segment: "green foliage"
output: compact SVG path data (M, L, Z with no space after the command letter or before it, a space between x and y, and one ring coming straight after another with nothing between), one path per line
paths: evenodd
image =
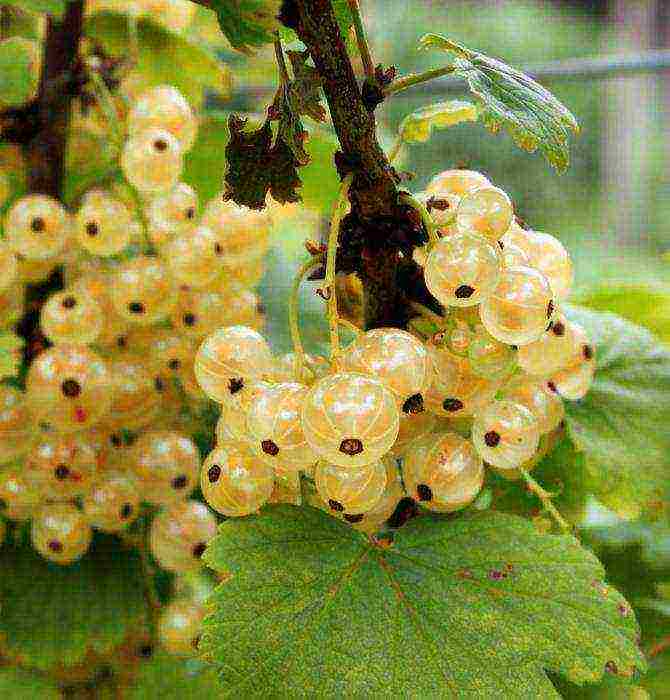
M226 96L231 92L231 74L208 49L145 18L141 18L138 23L138 39L139 49L137 69L151 85L168 83L176 87L194 104L199 104L205 88ZM131 49L126 15L102 11L89 18L86 24L86 34L92 40L100 44L110 54L116 56L127 56Z
M595 558L570 537L539 536L525 519L489 512L454 519L421 516L398 532L392 547L377 546L334 518L312 508L271 507L258 516L224 522L204 557L212 568L232 571L232 580L218 588L211 600L214 612L206 621L201 646L221 668L225 696L266 696L407 695L436 698L449 692L460 697L556 697L544 669L558 672L579 683L600 678L608 661L626 672L645 663L634 642L638 627L628 605L617 591L602 584L603 569Z
M49 13L59 18L64 11L68 0L3 0L3 5L15 6L21 9L37 13Z
M482 118L489 129L495 133L504 126L520 147L531 152L539 147L552 165L559 171L564 171L569 164L568 131L578 132L579 128L574 115L554 96L530 77L498 60L473 51L437 34L427 34L418 42L421 49L435 48L457 56L453 62L454 73L465 79L472 93L480 99L483 104Z
M0 696L9 700L59 700L62 696L55 683L34 674L11 668L0 668Z
M399 136L406 143L419 143L428 141L431 136L433 129L443 129L465 121L476 121L478 117L477 108L470 102L458 100L451 100L430 105L419 109L407 116L402 122L399 128Z
M583 452L593 488L600 500L624 517L637 517L641 511L667 495L670 452L670 354L650 332L617 316L568 306L566 313L568 317L584 326L597 347L597 369L594 384L585 398L575 402L566 402L568 432L577 449Z
M29 41L21 37L15 36L0 43L0 103L9 106L18 106L26 102L32 95L37 87L38 77L35 62L38 57L35 51L35 46Z
M79 562L63 567L46 562L32 548L4 546L0 551L0 569L11 574L0 577L0 599L2 603L0 614L0 634L5 638L5 647L10 657L20 657L25 665L47 670L58 664L71 665L82 661L89 649L103 654L121 643L131 627L141 622L145 614L142 573L138 554L122 548L116 538L97 536L90 550Z
M280 4L277 0L212 0L211 7L216 12L221 30L233 47L244 52L248 52L252 49L274 41L274 32L279 29L279 23L276 17Z
M179 660L163 652L157 652L149 662L141 663L138 676L132 680L124 694L124 698L131 700L154 700L158 698L165 700L180 700L197 699L209 697L218 697L220 687L214 671L197 660Z
M0 379L18 376L21 367L22 349L26 342L12 331L0 331Z

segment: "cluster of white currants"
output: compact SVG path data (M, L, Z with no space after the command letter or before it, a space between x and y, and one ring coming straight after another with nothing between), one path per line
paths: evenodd
M440 331L426 339L396 328L381 328L362 333L332 362L309 356L303 364L293 355L274 359L266 341L254 328L227 326L208 336L197 350L195 376L208 396L222 405L216 447L202 467L201 488L211 507L228 516L242 516L256 511L269 499L278 476L292 482L296 492L301 474L315 483L315 504L369 534L380 528L406 493L434 511L455 511L472 502L483 486L485 464L511 479L532 468L564 417L562 398L579 399L587 392L595 369L594 350L583 329L560 314L559 304L570 291L572 267L564 247L553 236L525 230L515 222L509 198L477 172L447 171L434 178L424 198L435 214L440 240L416 257L423 262L428 288L447 309L439 319Z

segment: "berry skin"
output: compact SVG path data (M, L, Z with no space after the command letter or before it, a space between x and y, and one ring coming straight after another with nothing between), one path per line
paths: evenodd
M28 404L36 421L42 421L50 424L56 431L69 432L88 429L104 417L108 412L112 403L113 393L110 373L104 360L94 352L83 346L68 345L62 344L49 349L39 355L30 366L26 383Z
M220 417L217 423L216 430L216 436L217 446L222 446L231 443L233 444L242 442L249 443L250 439L247 430L247 416L245 411L241 411L238 407L227 404L222 404Z
M73 435L47 434L38 440L27 456L25 465L38 489L43 496L54 499L81 496L87 493L97 475L98 465L97 455L93 445L84 435L78 433Z
M152 332L148 350L152 358L157 363L159 373L164 376L179 379L185 384L194 381L193 360L195 353L194 343L188 338L181 335L170 329L157 329Z
M486 462L503 471L515 470L535 454L539 444L540 430L538 421L525 406L506 399L500 399L491 402L476 414L472 429L472 441L477 451Z
M578 400L584 397L592 385L596 367L595 347L582 327L573 322L572 326L573 334L573 351L571 359L565 368L552 375L547 385L550 390L569 400Z
M92 538L92 531L82 512L70 504L43 505L33 518L31 533L32 544L39 554L46 559L60 565L67 565L72 563L83 556L88 549Z
M19 276L19 268L17 259L15 254L5 239L0 239L0 292L4 292L8 290L12 287Z
M397 437L399 428L399 413L394 395L379 380L360 374L342 372L325 377L312 386L303 406L302 421L304 433L310 446L323 460L351 469L360 468L377 461L391 448Z
M126 143L121 158L121 165L125 176L129 183L137 189L141 194L150 196L166 192L175 186L181 175L183 168L183 152L179 141L170 132L156 128L149 128L130 137Z
M395 511L396 507L405 494L397 467L392 459L385 458L383 462L386 470L386 486L384 491L373 507L365 513L355 522L346 521L355 529L372 535L379 530ZM335 513L328 507L328 512Z
M216 237L211 229L205 226L199 226L193 231L177 235L164 246L162 255L175 279L182 283L196 287L205 287L211 284L221 273L221 264L217 252L220 248Z
M302 428L301 415L302 408L309 390L306 386L296 383L280 383L262 391L251 401L247 414L247 430L248 438L254 451L262 461L273 468L279 468L286 471L297 471L313 465L319 459L307 442Z
M196 485L200 469L200 461L198 451L194 443L187 437L176 432L161 430L144 433L134 445L132 461L133 470L143 484L147 486L146 500L158 505L168 505L188 497Z
M185 183L180 182L171 190L152 199L148 211L150 226L169 231L169 236L177 233L183 233L192 229L196 220L198 205L198 196L194 189Z
M435 298L444 305L459 306L473 306L489 295L497 283L500 269L499 253L496 247L481 236L461 233L441 239L429 253L424 270L426 285Z
M423 410L422 394L426 391L432 378L432 368L428 352L420 341L405 331L393 328L380 328L365 332L356 338L340 359L340 366L345 371L369 375L379 380L393 393L401 408L413 397L419 398L417 410L408 406L407 413Z
M220 329L205 339L199 348L195 360L195 369L196 379L205 393L212 399L220 403L231 402L235 403L248 396L251 389L252 380L259 380L271 375L273 361L270 349L265 339L256 330L243 326L229 326Z
M172 86L162 85L153 88L141 95L135 102L128 116L128 131L131 137L152 128L156 128L168 131L181 145L183 151L189 151L195 140L198 125L197 120L188 102L181 92Z
M452 194L462 197L480 188L490 186L489 180L482 174L476 171L461 169L453 169L444 171L434 176L426 188L426 192L430 195L438 197L444 194Z
M86 345L95 342L102 331L104 320L102 310L95 300L72 290L68 290L52 294L43 306L40 315L40 325L46 337L54 343L69 343Z
M482 461L470 441L453 432L438 432L429 435L414 443L412 450L407 456L403 473L409 495L431 510L442 512L450 512L458 510L470 504L475 498L483 486L484 470Z
M432 432L435 427L437 420L436 416L430 412L425 410L419 413L400 413L399 429L398 436L392 448L391 453L398 458L404 456L405 452L410 448L414 441L419 439Z
M367 512L373 508L382 495L386 487L386 469L384 464L381 460L359 469L351 470L323 462L318 464L315 471L315 480L318 493L329 505L332 512L339 513L358 514Z
M514 243L506 241L506 236L498 243L502 243L504 247L501 252L501 265L506 268L521 266L530 266L530 257L523 249Z
M471 415L493 398L500 384L499 380L480 376L473 372L471 364L468 358L460 357L443 348L429 347L434 369L434 378L433 383L426 395L426 408L436 415L448 418L458 418Z
M83 510L88 521L94 528L110 533L122 531L140 515L140 497L137 483L129 476L120 472L109 472L101 479L95 482L83 501Z
M169 315L176 304L177 296L173 280L165 267L156 257L140 256L125 264L115 275L111 282L111 298L114 309L125 320L140 325L150 325Z
M85 274L74 281L70 288L75 296L95 302L102 312L103 324L99 335L96 340L96 344L100 346L116 346L118 338L124 336L129 327L129 322L118 314L114 309L109 291L113 283L110 273L99 272Z
M124 429L131 430L137 430L151 423L156 417L160 408L160 393L156 391L155 381L150 371L146 366L146 362L140 358L131 356L109 362L109 369L111 377L111 385L112 401L106 421L106 425L114 430Z
M33 429L32 416L24 394L16 388L0 384L0 464L8 463L24 455L30 448L32 443Z
M190 656L196 653L203 620L205 612L201 605L194 602L182 600L175 600L167 605L162 611L158 621L158 638L163 648L170 654L181 656Z
M132 215L124 203L109 193L102 190L92 190L86 194L74 221L75 236L82 248L93 255L108 256L120 253L130 242L131 233Z
M287 353L274 360L273 380L280 382L291 382L297 380L296 371L297 370L296 357L294 353ZM303 370L312 378L317 379L323 378L330 370L330 364L328 360L322 356L316 355L305 354Z
M206 501L214 510L229 517L241 517L255 512L268 501L273 491L274 477L272 468L262 461L245 446L229 444L220 445L210 453L203 465L201 473L201 490Z
M466 233L476 233L494 243L502 237L508 229L511 223L513 215L512 203L506 193L498 188L489 186L480 188L464 196L459 205L456 215L456 223L459 231Z
M159 513L152 522L149 541L151 553L162 568L175 573L184 573L190 571L197 571L201 566L201 557L209 541L215 536L217 528L216 518L204 504L194 500L181 501Z
M29 260L40 261L55 257L63 250L70 233L69 217L61 203L46 195L33 194L23 197L15 202L7 213L4 224L5 237L12 250Z
M23 521L31 518L34 511L38 506L41 500L40 495L33 480L29 477L22 463L20 466L10 466L0 471L0 515L13 520Z
M498 341L490 335L482 325L478 324L476 331L468 347L467 354L470 361L470 367L476 375L491 379L502 379L509 375L514 369L516 360L516 352L510 346Z
M526 377L520 379L504 390L504 398L523 406L531 412L537 421L540 434L545 434L558 428L565 415L563 403L559 396L548 389L545 383Z
M550 286L543 274L529 267L505 268L501 273L498 283L492 294L483 301L480 307L481 320L487 331L495 338L504 343L520 346L528 344L540 338L545 331L555 312L555 304Z
M551 327L547 330L535 341L519 348L518 355L518 364L526 373L540 377L546 377L559 371L571 363L575 354L575 347L578 342L576 336L575 326L565 318L563 314L558 313Z

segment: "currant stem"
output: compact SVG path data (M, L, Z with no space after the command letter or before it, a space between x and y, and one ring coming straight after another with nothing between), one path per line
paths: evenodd
M119 125L119 119L112 95L100 74L89 65L87 65L87 70L90 81L91 80L98 103L108 124L108 127L112 135L112 141L115 147L119 149L124 139L124 135Z
M429 247L432 247L440 241L439 237L437 233L437 228L428 210L424 204L408 193L402 192L399 196L399 200L403 203L408 205L418 211L421 216L422 221L427 230L429 238Z
M359 51L363 64L365 74L367 78L374 80L374 65L367 40L365 29L363 23L358 0L348 0L348 3L352 17Z
M387 156L390 163L393 164L399 155L403 144L403 140L399 134L396 139Z
M337 252L339 231L342 215L342 206L347 197L354 175L349 173L342 183L334 207L333 215L331 220L330 231L328 240L325 281L325 289L329 291L328 302L328 316L330 332L331 361L337 358L340 353L339 343L337 299L335 283L336 256Z
M427 319L441 327L445 326L446 320L443 316L436 313L427 307L417 302L410 302L410 308L418 315Z
M519 470L526 482L530 491L536 495L541 501L545 510L551 515L562 531L569 532L572 530L571 526L563 517L551 501L552 495L543 488L530 474L526 469L520 468Z
M295 372L297 381L302 381L305 365L305 354L299 327L299 294L301 283L308 275L313 270L323 264L323 256L317 256L312 258L303 264L297 272L294 278L290 295L288 312L289 316L289 326L295 357Z
M399 78L391 83L388 87L384 89L384 95L387 97L409 88L452 73L456 70L454 66L449 66L441 68L435 69L416 74L412 74Z
M277 64L279 69L281 86L290 83L290 78L283 50L278 32L275 33L274 47Z

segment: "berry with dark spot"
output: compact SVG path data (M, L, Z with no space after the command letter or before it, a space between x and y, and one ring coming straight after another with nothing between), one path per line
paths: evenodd
M200 542L194 546L192 551L194 557L199 558L203 555L206 549L206 543L202 542Z
M133 511L133 506L129 503L124 503L119 512L121 519L128 519L131 515Z
M180 475L171 480L171 485L173 489L180 490L186 487L188 483L188 479L186 475Z
M263 440L261 443L261 448L264 453L270 456L275 456L280 452L279 448L276 443L271 440Z
M420 501L431 501L433 497L432 491L430 487L426 484L418 484L416 488L418 497Z
M492 448L496 447L500 442L501 438L500 434L495 431L488 431L484 436L484 440L486 445Z
M424 411L424 404L422 395L418 393L409 397L404 403L402 409L405 414L416 414L420 413Z
M79 396L81 392L81 385L76 380L72 379L66 379L61 385L61 390L64 396L68 398L75 398Z
M583 356L585 360L590 361L593 357L593 350L591 346L589 345L584 345L582 351Z
M557 322L553 324L551 329L554 335L560 337L564 336L565 332L565 326L562 322Z
M345 514L344 519L348 522L353 524L361 522L364 518L364 514Z
M94 222L88 222L86 225L86 234L90 237L95 237L99 234L99 229L98 225Z
M244 388L244 381L240 378L233 378L229 380L229 394L234 395L240 391Z
M62 543L56 540L51 540L48 544L48 548L53 552L54 552L58 553L63 551L63 547Z
M219 479L221 475L221 470L220 466L215 464L210 467L208 471L208 478L210 483L216 483Z
M128 304L128 309L130 313L135 314L143 314L145 310L144 305L140 302L135 301Z
M354 456L359 454L363 452L363 443L358 439L352 438L342 440L339 451L350 456Z
M455 412L461 410L464 406L463 402L456 398L448 398L443 401L443 409L448 412Z
M34 217L31 222L31 230L36 233L43 232L46 228L46 224L44 220L40 217Z
M468 285L460 285L454 292L456 298L463 299L471 297L474 292L474 288Z
M183 315L183 322L185 326L192 327L196 322L196 316L191 313L187 313Z
M68 467L64 464L60 464L54 469L54 474L57 480L62 481L68 478L70 471Z
M328 503L330 508L335 511L340 512L344 511L344 507L342 504L335 500L331 499L329 499Z
M67 309L71 309L75 307L77 303L76 299L72 296L68 296L64 298L62 302L62 306Z

